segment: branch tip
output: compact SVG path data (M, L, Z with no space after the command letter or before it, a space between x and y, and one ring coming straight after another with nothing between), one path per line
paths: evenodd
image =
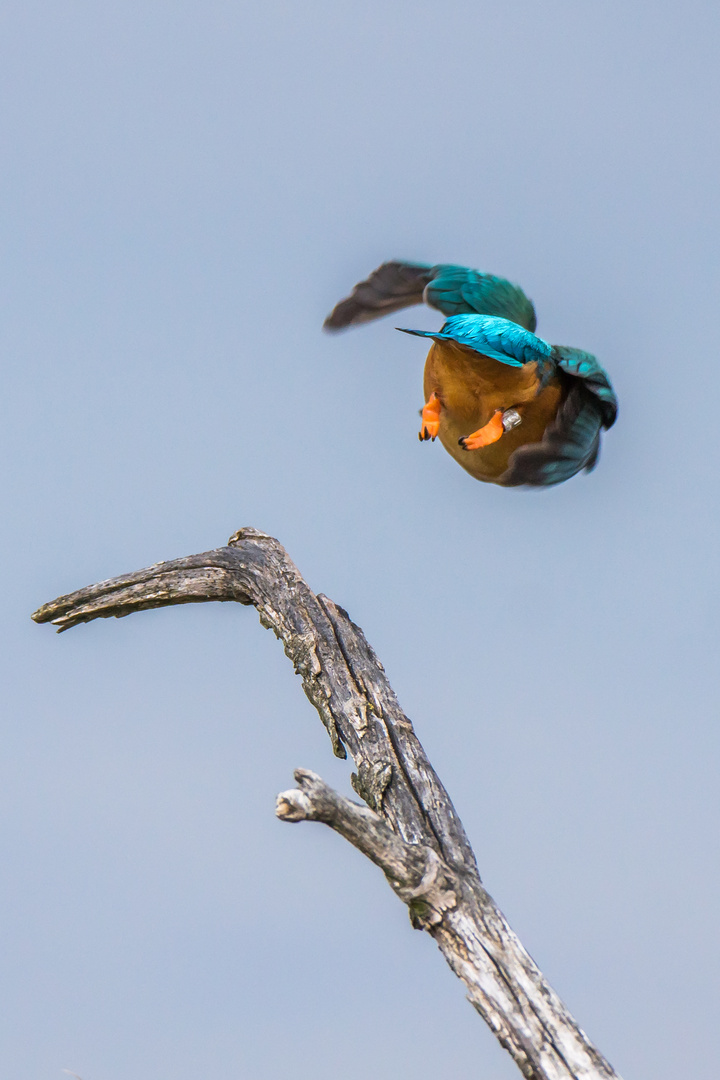
M296 822L309 819L312 812L312 805L306 795L300 790L294 789L280 793L276 800L276 815L281 821Z
M276 539L263 531L250 527L242 527L232 534L228 540L227 546L237 546L247 540L255 541L264 540L269 540L275 543L279 543Z

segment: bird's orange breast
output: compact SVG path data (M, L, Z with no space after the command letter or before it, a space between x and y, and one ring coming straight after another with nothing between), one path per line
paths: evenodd
M459 464L478 480L498 482L507 468L510 456L519 446L540 441L547 426L554 419L564 394L558 378L553 378L538 392L540 383L536 363L515 367L504 364L451 341L433 342L427 357L424 375L425 401L435 392L441 403L439 437L444 447ZM486 425L496 411L521 406L522 423L504 434L499 440L481 449L466 451L459 446L458 440Z

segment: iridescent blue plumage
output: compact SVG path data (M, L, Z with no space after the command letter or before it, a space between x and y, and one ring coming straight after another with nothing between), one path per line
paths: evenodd
M430 268L432 276L424 290L423 299L428 305L437 309L447 316L466 314L483 314L508 319L533 332L537 322L533 304L519 287L500 277L455 265L443 264Z
M463 314L450 317L439 331L419 331L400 328L402 332L432 338L436 340L451 340L507 365L519 367L526 363L537 362L541 365L547 364L552 354L552 347L542 339L508 319L489 315Z
M562 346L553 346L553 357L558 366L567 376L581 380L587 388L595 397L600 405L604 427L609 428L616 420L618 408L617 399L607 374L593 355L572 347Z
M561 483L583 469L591 470L598 459L601 429L611 427L617 415L617 400L607 375L593 355L567 346L553 346L534 334L536 319L533 305L520 288L501 278L453 264L384 263L337 305L324 324L327 329L336 330L373 319L423 301L449 316L440 331L402 331L434 340L426 363L422 439L439 437L448 451L476 478L508 486L522 485L545 486Z

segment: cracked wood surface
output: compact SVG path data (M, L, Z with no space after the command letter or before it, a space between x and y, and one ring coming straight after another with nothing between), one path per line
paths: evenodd
M299 787L278 797L278 816L285 821L314 820L326 822L381 867L397 895L407 904L414 925L431 933L450 966L467 987L468 997L526 1077L536 1080L620 1080L616 1073L589 1041L531 959L481 883L474 855L448 794L430 764L371 647L344 610L322 595L314 595L277 539L247 527L236 532L225 547L163 563L90 586L46 604L33 614L35 622L51 622L61 631L97 618L120 617L153 607L212 601L233 601L257 607L261 623L275 632L303 682L304 690L328 730L335 755L345 757L348 749L358 769L351 782L369 808L358 805L329 789L317 775L301 769L294 774Z

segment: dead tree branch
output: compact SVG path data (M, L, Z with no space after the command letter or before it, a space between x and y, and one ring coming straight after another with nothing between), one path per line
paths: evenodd
M451 968L466 985L469 999L527 1078L534 1080L620 1080L587 1038L531 959L482 885L472 849L448 795L429 762L370 645L346 612L323 595L314 595L278 541L249 527L235 533L226 547L165 563L88 587L44 605L32 617L37 622L52 622L60 631L97 618L120 617L153 607L211 601L234 601L257 607L261 623L274 631L303 681L304 690L328 730L336 756L345 757L348 749L357 767L351 783L368 808L342 797L310 771L296 770L297 788L278 796L277 814L284 821L314 820L326 823L381 867L395 893L407 904L413 925L432 934Z

